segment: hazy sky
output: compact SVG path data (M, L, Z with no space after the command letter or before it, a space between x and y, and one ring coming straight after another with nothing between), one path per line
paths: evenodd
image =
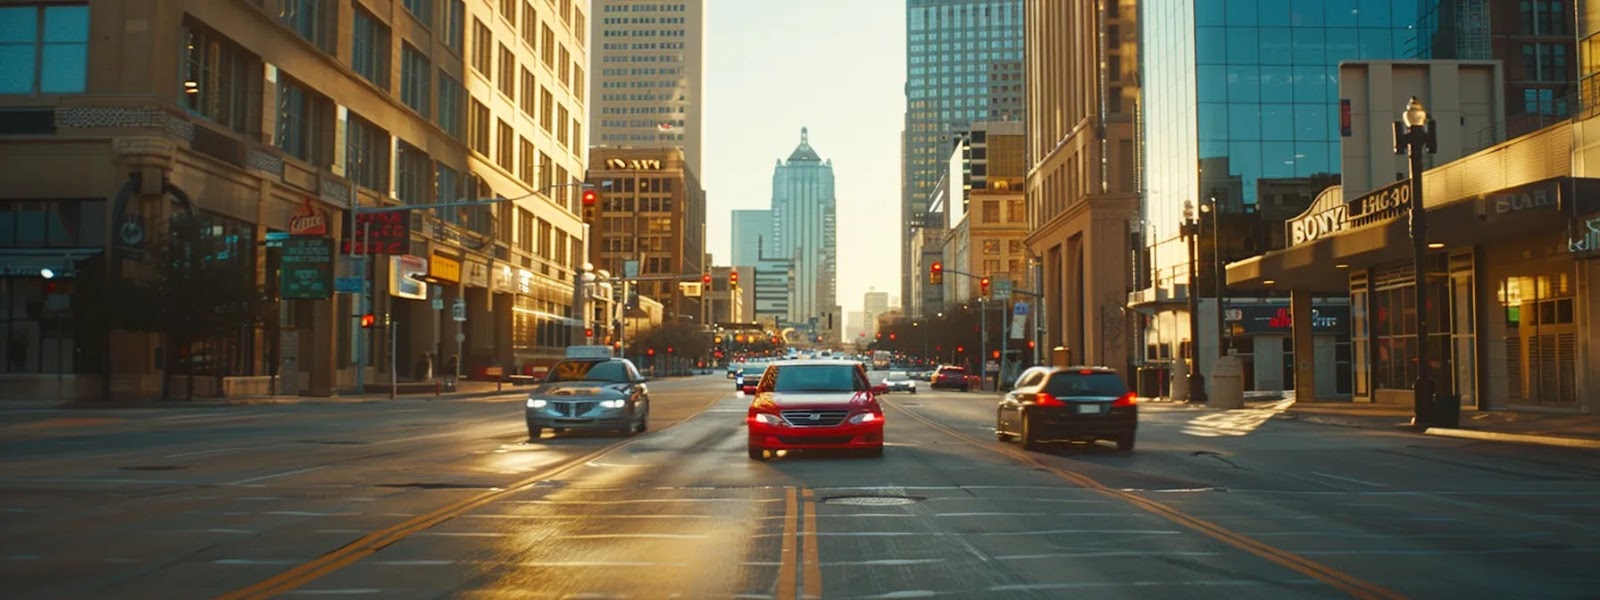
M900 136L904 114L905 47L904 0L707 0L707 28L704 142L701 181L708 194L708 246L718 266L730 263L730 210L769 208L775 160L787 157L799 143L801 127L808 127L811 146L826 160L831 158L836 178L839 302L846 312L862 310L863 295L872 287L899 296Z

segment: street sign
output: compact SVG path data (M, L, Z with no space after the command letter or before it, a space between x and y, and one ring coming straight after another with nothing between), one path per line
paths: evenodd
M630 279L638 277L639 273L639 260L625 260L623 269L624 277Z
M993 281L991 293L991 300L1007 300L1011 297L1014 287L1013 282L1008 278L998 278Z
M346 240L342 246L342 254L379 254L400 255L407 254L410 249L410 210L384 212L361 212L356 214L354 227L352 231L353 240Z
M358 276L342 276L335 279L335 291L339 293L360 293L362 290L362 278Z
M327 237L294 237L283 241L280 265L280 297L284 299L326 299L332 296L333 288L333 240Z
M452 305L452 317L455 322L464 322L467 320L466 316L466 301L462 298L456 298Z
M436 311L442 311L444 307L443 298L435 297L430 299L431 308Z
M1029 304L1026 302L1018 302L1014 304L1013 313L1015 315L1027 315L1029 311Z
M463 343L466 338L465 334L462 332L458 332L455 337L455 341L458 343Z

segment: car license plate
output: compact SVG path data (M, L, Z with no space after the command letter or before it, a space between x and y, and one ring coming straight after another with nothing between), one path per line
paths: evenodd
M1099 404L1079 404L1076 411L1080 414L1099 414L1101 411Z

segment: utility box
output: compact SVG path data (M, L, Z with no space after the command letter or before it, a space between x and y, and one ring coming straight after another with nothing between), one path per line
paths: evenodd
M1214 363L1210 381L1212 386L1209 401L1210 406L1222 409L1244 408L1244 397L1243 362L1235 355L1226 355L1218 358Z

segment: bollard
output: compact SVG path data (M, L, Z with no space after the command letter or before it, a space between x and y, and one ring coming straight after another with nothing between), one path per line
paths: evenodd
M1211 378L1212 392L1210 396L1211 406L1222 409L1244 408L1243 364L1241 359L1233 355L1219 357L1214 363Z
M440 396L442 391L443 383L442 379L435 379L435 393L436 397Z

